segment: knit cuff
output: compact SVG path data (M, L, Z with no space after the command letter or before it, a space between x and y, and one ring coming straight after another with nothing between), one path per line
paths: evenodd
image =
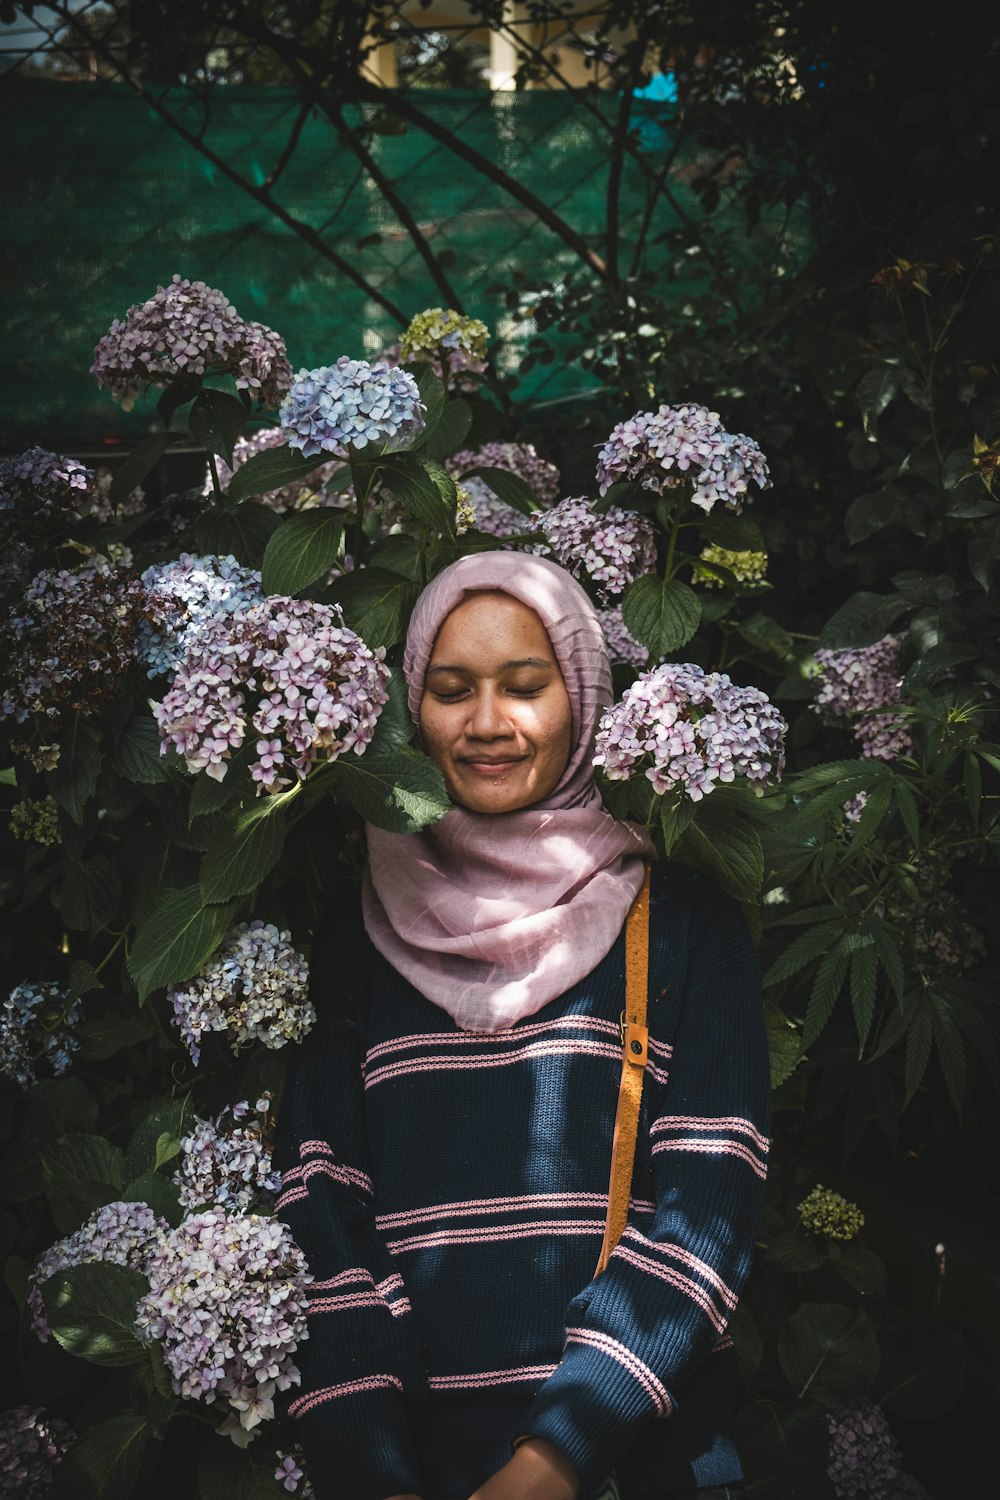
M569 1341L560 1366L542 1387L525 1422L519 1424L519 1435L544 1438L560 1449L573 1464L581 1478L581 1492L586 1495L607 1477L647 1422L653 1417L670 1415L675 1403L660 1381L634 1353L609 1336L588 1330L569 1330Z
M385 1500L389 1495L422 1493L408 1419L401 1394L394 1388L355 1390L336 1386L301 1398L306 1409L295 1415L295 1428L305 1456L308 1476L317 1500L340 1500L347 1495L353 1500Z

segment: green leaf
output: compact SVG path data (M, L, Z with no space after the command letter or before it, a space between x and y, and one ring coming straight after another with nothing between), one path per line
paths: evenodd
M136 1303L148 1290L148 1281L137 1272L111 1263L89 1262L56 1273L41 1286L47 1321L58 1343L69 1352L92 1363L105 1366L121 1366L139 1363L146 1358L145 1350L134 1332Z
M67 998L71 1000L78 998L91 991L103 988L102 982L95 968L88 960L76 959L71 964L66 988Z
M214 506L202 513L195 522L195 539L200 552L222 556L231 555L243 566L256 569L261 569L268 540L283 523L281 516L269 506L255 501L246 501L232 506Z
M859 1042L859 1057L863 1056L875 1015L877 961L873 938L867 934L862 944L852 950L850 960L850 987L852 1006Z
M694 819L696 814L696 805L689 797L683 796L674 803L666 795L660 799L660 822L665 856L669 857L681 836Z
M124 1167L126 1181L132 1181L149 1172L156 1170L159 1164L160 1143L163 1137L178 1139L190 1130L194 1116L190 1098L186 1096L158 1105L148 1113L136 1129L125 1153Z
M521 477L505 469L488 465L477 465L464 471L459 480L472 476L479 477L500 500L525 516L536 518L540 507L539 497L531 485Z
M119 1192L122 1201L143 1203L174 1227L179 1224L184 1216L180 1203L178 1188L168 1176L148 1171L130 1182Z
M418 520L435 531L450 537L455 535L457 494L455 481L439 461L409 453L397 453L384 456L377 461L381 477L399 503Z
M768 1242L763 1255L764 1264L768 1270L783 1273L806 1273L817 1269L823 1265L825 1260L824 1253L813 1241L796 1229L790 1228L776 1233Z
M992 580L993 567L1000 550L1000 518L981 523L973 529L968 540L968 563L970 572L985 592L989 591Z
M701 602L693 590L676 579L666 581L654 573L642 576L629 587L623 599L623 617L626 628L655 657L662 657L680 648L695 634L701 618Z
M843 931L843 921L838 919L821 923L800 934L773 962L767 972L764 981L765 988L771 987L797 973L814 959L827 952L834 941Z
M287 1492L274 1480L275 1460L273 1450L264 1451L263 1445L253 1445L243 1449L236 1448L233 1443L216 1438L210 1438L200 1444L197 1469L197 1500L278 1500Z
M721 794L724 789L717 789L698 804L694 820L684 832L677 846L678 856L709 873L720 887L738 900L752 902L758 897L763 880L764 866L762 846L757 831L739 814L732 801Z
M422 449L428 457L440 460L459 450L467 437L472 423L472 410L467 402L459 398L447 401L443 407L438 422L428 435Z
M866 929L871 935L879 962L885 970L891 985L898 998L902 995L905 983L905 974L899 948L891 929L877 916L871 915L866 920Z
M94 936L110 924L118 908L121 896L121 885L118 867L114 861L102 854L96 854L89 859L85 865L75 864L71 866L64 880L60 895L60 910L65 923L72 929L84 931Z
M879 1377L878 1401L887 1411L910 1420L923 1421L943 1415L957 1405L966 1387L967 1375L967 1358L966 1341L961 1332L948 1326L936 1328L930 1337L915 1344L886 1342Z
M339 555L343 533L344 515L339 511L322 508L294 515L283 520L267 542L263 560L262 585L266 594L293 596L328 572Z
M241 401L224 391L206 387L197 396L192 406L188 419L191 436L209 452L221 456L229 467L233 467L233 446L242 435L247 413Z
M334 784L336 795L344 797L367 822L394 832L413 833L439 820L452 806L440 772L429 757L416 750L402 748L375 755L370 749L362 756L344 755L335 763L336 777Z
M804 1020L802 1041L805 1048L809 1048L829 1021L849 967L851 950L847 937L842 937L821 961L813 985Z
M111 757L113 767L125 780L137 784L154 784L170 780L167 758L160 753L161 743L157 724L150 714L142 713L132 718L126 726L118 740Z
M849 541L853 544L864 540L898 519L906 503L904 497L889 487L857 496L848 508L844 522Z
M863 591L852 595L823 626L818 644L823 649L839 650L872 645L883 638L909 606L905 600L896 595L883 596Z
M870 1322L862 1311L835 1304L805 1303L792 1313L779 1337L778 1354L781 1369L798 1399L807 1397L827 1409L866 1396L879 1365L879 1346Z
M209 776L206 772L201 772L195 777L191 792L188 814L189 827L197 819L215 813L240 796L252 793L256 796L256 790L249 775L249 768L256 755L256 736L252 735L246 739L227 764L226 774L221 781Z
M944 1076L950 1099L956 1110L960 1115L964 1099L967 1076L967 1057L963 1038L952 1014L948 998L931 990L932 1013L935 1048Z
M305 478L331 459L327 452L305 458L285 444L278 447L267 449L252 456L235 471L225 491L227 502L231 505L263 495Z
M422 430L421 436L435 432L441 420L446 405L447 393L446 386L429 365L423 365L416 378L421 401L425 409L423 414L425 426Z
M124 1181L123 1152L101 1136L81 1133L66 1135L46 1147L41 1154L41 1173L49 1206L58 1229L64 1234L72 1232L97 1209L115 1198Z
M978 828L982 790L982 777L979 762L972 752L966 754L963 765L963 786L972 824L974 829Z
M898 811L909 838L915 849L919 848L920 836L919 814L915 797L907 781L900 775L893 778L892 789Z
M905 1088L904 1107L910 1103L923 1080L929 1062L934 1034L934 1027L930 1011L926 1008L921 1008L910 1018L906 1033L904 1068Z
M419 585L396 573L376 566L343 575L331 588L329 598L343 608L345 621L373 649L392 647L405 636L408 620L419 591Z
M120 466L116 468L110 487L108 497L111 504L116 506L124 502L153 469L174 441L173 435L165 432L149 434L137 443Z
M720 511L701 522L700 531L704 541L731 551L765 551L764 540L759 526L749 518L728 512Z
M146 1417L131 1409L83 1430L56 1471L51 1500L71 1500L82 1495L82 1500L131 1500L151 1433Z
M48 789L55 800L69 815L76 824L82 825L85 805L95 791L101 767L102 751L96 727L82 713L77 715L68 733L62 737L59 761L55 769L47 773Z
M89 1060L105 1060L132 1046L140 1044L150 1039L155 1034L152 1022L143 1015L109 1015L103 1018L84 1021L77 1030L82 1044L82 1056Z
M862 1295L885 1296L887 1280L885 1262L873 1251L856 1243L839 1244L835 1241L830 1241L828 1249L829 1259L845 1282Z
M877 419L886 409L897 394L899 387L899 375L896 368L891 366L871 370L860 380L856 393L861 412L865 435L873 442L877 435Z
M803 1055L798 1031L783 1012L777 1006L767 1006L765 1013L772 1090L776 1090L793 1075Z
M158 1171L161 1166L172 1160L179 1154L181 1147L180 1140L169 1132L165 1131L157 1138L154 1171Z
M286 832L285 820L280 811L261 817L255 807L226 820L206 852L201 864L200 885L205 902L220 902L255 891L275 866L283 850Z
M405 679L401 672L393 672L386 683L387 701L380 711L372 740L366 752L380 756L387 751L407 748L411 746L414 734L414 725L408 708L408 691Z
M137 987L141 1003L155 988L179 982L190 977L200 969L215 950L230 925L235 904L206 905L199 883L179 889L168 889L162 892L152 913L140 927L128 958L128 969Z

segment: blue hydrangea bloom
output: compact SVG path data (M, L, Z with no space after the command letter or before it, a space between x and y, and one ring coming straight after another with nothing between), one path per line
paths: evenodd
M279 420L290 447L300 450L306 458L326 452L344 458L348 444L357 449L393 441L397 447L420 431L424 424L419 390L411 373L382 362L372 364L342 356L334 365L298 373L280 408Z

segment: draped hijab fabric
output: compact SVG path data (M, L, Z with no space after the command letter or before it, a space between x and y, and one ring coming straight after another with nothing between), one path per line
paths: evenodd
M507 813L481 814L456 806L436 824L414 835L399 835L368 825L369 867L363 890L363 921L374 946L421 994L445 1010L462 1029L495 1032L530 1016L593 970L613 945L643 879L643 861L653 850L645 829L615 820L604 808L592 772L593 739L599 719L612 697L611 673L601 625L587 594L564 568L537 556L499 550L466 556L442 571L420 595L409 625L403 663L411 715L417 724L432 647L446 616L471 593L497 589L532 608L546 629L570 699L573 740L567 764L555 790L533 806Z

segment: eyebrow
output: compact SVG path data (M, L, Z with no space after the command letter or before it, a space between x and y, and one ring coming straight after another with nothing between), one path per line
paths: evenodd
M554 669L556 664L551 660L541 658L527 657L506 662L502 664L501 670L508 670L527 667ZM428 678L435 673L447 673L456 674L469 673L471 669L467 666L462 664L437 664L428 668L427 674Z

